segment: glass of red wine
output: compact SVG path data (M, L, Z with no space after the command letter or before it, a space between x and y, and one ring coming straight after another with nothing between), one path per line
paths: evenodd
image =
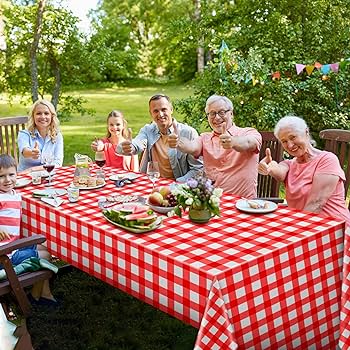
M103 151L97 151L95 154L95 161L96 165L100 168L98 172L97 173L97 177L101 177L104 178L104 173L102 168L105 164L106 163L105 154Z
M47 184L45 185L48 186L52 186L51 177L51 173L55 167L54 159L54 155L51 153L44 153L43 155L42 153L42 158L43 168L47 171L49 175L49 179Z

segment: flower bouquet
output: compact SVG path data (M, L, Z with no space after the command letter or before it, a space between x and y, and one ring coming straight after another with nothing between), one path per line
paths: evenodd
M177 205L174 210L174 213L180 217L182 217L182 210L184 211L189 207L189 215L191 220L191 211L204 211L208 214L206 219L202 218L191 221L200 222L207 222L211 217L220 215L220 210L219 206L220 202L220 198L223 192L222 189L214 187L211 180L206 177L204 173L200 173L196 176L189 179L184 183L176 185L171 192L177 197Z

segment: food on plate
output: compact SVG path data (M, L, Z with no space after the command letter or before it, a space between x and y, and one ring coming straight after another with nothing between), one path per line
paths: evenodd
M264 203L260 203L256 201L252 200L247 200L247 204L250 205L248 206L254 209L268 209L269 207L269 206L268 202L264 201L262 202Z
M73 181L73 185L80 188L86 188L99 186L104 184L104 179L90 176L84 175L80 176L74 176Z
M138 196L132 195L117 195L115 196L108 196L106 197L106 201L109 202L114 203L112 202L119 203L134 202L138 200L139 198Z
M176 197L171 191L171 190L169 186L162 186L162 187L154 189L152 193L149 195L148 200L149 204L154 206L167 207L173 207L177 205L177 201Z
M136 203L122 203L115 206L109 209L104 210L103 214L110 220L121 225L128 227L147 230L151 229L156 228L160 221L157 215L151 210L149 206L145 205L141 205Z

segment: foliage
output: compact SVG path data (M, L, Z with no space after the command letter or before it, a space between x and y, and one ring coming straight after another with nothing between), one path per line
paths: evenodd
M220 198L222 194L222 189L214 187L211 180L207 178L204 174L200 174L192 178L188 179L185 183L176 185L172 191L172 192L176 197L178 204L174 210L175 214L182 217L182 210L180 209L186 210L186 208L191 207L195 209L202 209L207 208L212 215L220 215L220 207L219 209Z
M77 24L78 19L68 10L56 7L49 1L45 8L43 19L43 25L37 58L38 70L39 96L43 98L50 94L54 97L54 92L59 86L59 97L62 97L61 83L68 85L81 83L82 75L88 64L88 54L83 43L83 35L78 31ZM29 49L33 40L33 33L37 7L36 2L28 2L24 4L19 1L14 1L11 5L4 9L4 15L6 19L5 30L7 46L6 50L0 53L0 57L3 67L0 82L1 89L9 93L10 98L19 94L24 96L31 91L32 81L29 68L30 62ZM62 112L67 118L67 111L77 110L83 113L91 113L91 111L84 108L82 104L82 99L70 97L61 98Z
M253 126L261 130L271 129L279 118L289 113L293 113L304 117L312 130L316 133L321 129L328 127L349 128L350 95L348 88L350 81L350 66L346 65L337 73L331 73L325 77L317 70L309 76L305 73L298 76L295 72L295 63L313 64L316 60L324 64L337 62L350 56L349 29L350 8L344 2L338 1L331 5L329 1L322 0L312 1L295 1L292 6L288 0L253 1L241 0L222 9L216 11L214 16L208 12L201 21L199 31L207 33L206 40L207 47L211 52L212 59L203 74L197 76L194 87L195 91L194 96L182 100L177 106L186 116L186 121L200 131L202 121L205 121L204 129L208 126L204 116L205 101L213 93L226 95L233 101L236 113L235 122L241 126ZM272 79L272 72L280 71L282 79ZM218 10L220 1L215 1ZM228 46L222 45L223 38Z

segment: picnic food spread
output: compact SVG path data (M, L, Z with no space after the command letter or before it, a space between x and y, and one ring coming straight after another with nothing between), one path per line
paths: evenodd
M103 178L100 178L91 176L87 176L83 175L84 176L74 176L73 181L73 185L77 187L81 188L88 187L86 188L99 186L104 184L105 182Z
M269 207L269 203L265 201L262 203L256 202L258 201L251 200L247 200L247 202L249 206L250 207L254 209L267 209Z
M103 210L103 214L110 222L127 229L135 229L144 232L154 229L159 226L161 221L159 217L151 210L149 206L136 203L124 203L115 206L109 209Z

